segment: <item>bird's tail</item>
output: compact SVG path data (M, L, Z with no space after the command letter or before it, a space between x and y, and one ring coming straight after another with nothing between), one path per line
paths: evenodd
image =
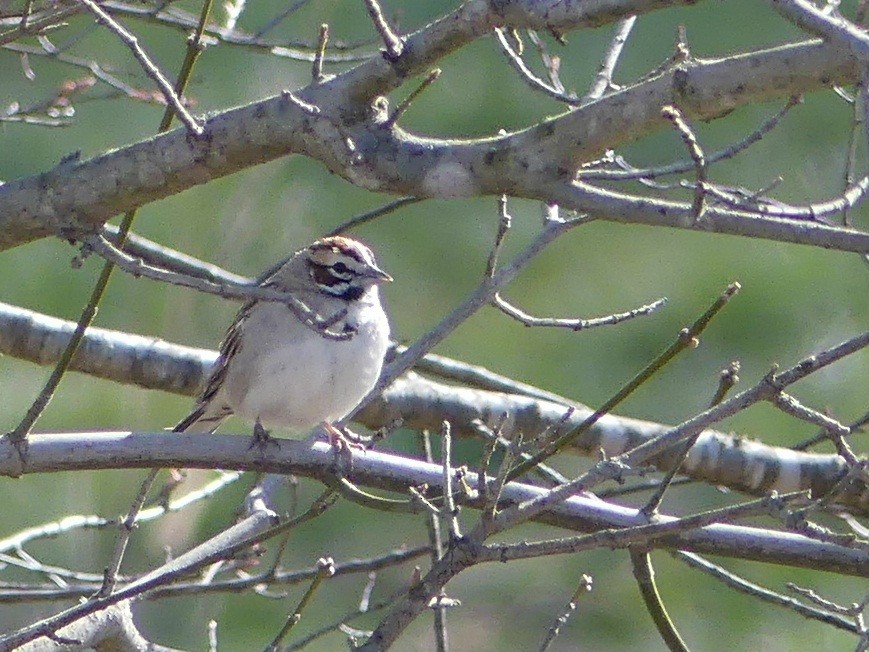
M186 417L175 426L172 431L178 433L185 432L209 434L215 431L219 426L232 412L228 407L215 409L207 403L197 405L195 409Z

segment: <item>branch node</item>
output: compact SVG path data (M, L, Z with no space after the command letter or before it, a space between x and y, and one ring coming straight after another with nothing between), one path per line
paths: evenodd
M404 44L400 37L394 32L386 20L384 16L381 8L376 0L364 0L368 12L373 22L385 45L384 57L387 61L394 62L400 58L404 50Z

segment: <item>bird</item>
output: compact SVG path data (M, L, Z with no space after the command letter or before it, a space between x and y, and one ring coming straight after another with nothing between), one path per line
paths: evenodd
M324 425L333 444L340 433L331 424L349 414L377 383L390 342L390 326L378 287L393 278L379 267L371 250L358 240L343 236L332 236L318 240L294 254L259 286L288 293L316 316L316 320L300 318L304 313L280 301L250 299L241 307L219 347L219 355L191 413L174 427L173 432L212 432L233 413L254 424L253 445L272 441L268 432L274 428L299 430Z

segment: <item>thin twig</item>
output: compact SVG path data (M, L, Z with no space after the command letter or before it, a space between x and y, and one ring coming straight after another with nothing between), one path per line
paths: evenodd
M275 28L289 16L305 6L311 0L295 0L295 2L288 3L286 7L272 18L261 28L254 34L254 39L260 39Z
M620 19L616 25L615 32L607 49L602 59L598 70L589 90L583 98L583 103L598 99L603 96L612 85L613 74L624 47L636 21L636 15L632 15Z
M111 277L114 265L107 261L103 267L89 299L80 316L75 329L44 387L40 392L17 427L7 435L16 446L23 464L25 459L24 444L33 426L47 407L70 364L84 336L86 330L92 323ZM207 23L213 0L204 0L202 7L198 26L193 38L188 39L186 52L176 84L175 91L176 96L183 95L196 61L201 51L201 44L204 27ZM125 214L118 230L118 246L122 248L137 213L135 209ZM171 108L167 106L157 130L160 134L169 130L175 114Z
M621 157L615 157L615 161L627 169L613 170L600 169L593 167L583 168L578 173L579 178L591 180L619 180L652 179L662 176L684 173L695 168L695 163L691 161L680 161L665 165L639 169L628 166ZM790 98L783 108L759 125L754 131L730 146L706 156L707 166L719 161L732 158L760 140L780 123L783 117L793 108L802 102L802 98L798 95Z
M512 449L513 454L518 453L518 458L523 459L530 457L530 453L523 451L519 451L515 443L505 438L501 433L503 422L492 431L486 424L476 420L471 425L476 432L487 441L487 450L489 446L495 447L500 446L505 450ZM535 467L535 472L553 486L567 482L567 478L553 468L541 463ZM546 431L555 432L570 418L574 411L574 407L568 407L565 412L565 416L561 422L547 426ZM544 432L526 445L534 443L538 440L545 441L547 432Z
M667 472L641 511L646 517L652 519L659 509L666 491L672 484L676 475L679 471L702 433L698 432L683 443L681 449L677 454L673 465ZM713 407L722 401L728 392L738 380L739 362L733 362L720 373L718 387L709 406Z
M596 327L616 325L632 319L650 314L667 304L668 298L662 297L649 304L637 307L626 312L610 314L605 316L587 319L583 318L544 318L532 316L504 299L497 293L493 299L493 305L510 317L518 321L527 327L551 327L564 328L575 331L585 330Z
M361 225L374 220L381 216L392 212L401 207L411 204L420 202L424 199L420 197L402 197L370 211L365 212L353 217L326 234L326 236L333 236L342 234Z
M153 468L143 481L137 494L125 518L120 522L120 530L115 542L111 559L105 571L103 584L96 596L105 597L111 594L114 590L117 577L122 562L139 513L143 506L149 492L160 470L159 468Z
M570 600L556 620L550 627L544 640L540 648L540 652L546 652L559 634L562 627L565 626L576 610L580 598L586 593L590 592L593 587L593 580L590 575L582 574L578 585Z
M719 377L719 384L709 406L714 406L721 402L735 385L739 382L739 378L738 374L741 367L740 361L732 361L727 367L720 372Z
M680 110L674 106L664 106L661 112L662 116L673 124L674 128L678 131L690 155L695 167L695 195L692 207L693 214L696 220L701 217L704 209L705 187L708 171L707 162L702 148L696 135Z
M42 33L61 24L65 19L81 12L81 8L77 5L72 5L53 11L49 11L39 17L28 21L24 29L20 23L13 29L0 34L0 47L13 42L24 36Z
M535 239L507 265L503 266L493 277L484 279L478 286L460 305L447 315L431 330L420 338L387 366L375 386L353 411L340 421L345 422L351 419L396 379L416 364L416 362L473 314L490 301L492 296L511 281L550 243L566 232L589 221L583 218L577 218L570 221L548 223Z
M822 430L815 435L792 446L792 450L803 451L819 443L829 440L829 436L826 430ZM869 422L869 410L847 426L851 433L862 431Z
M855 183L855 171L857 163L858 146L861 141L859 137L863 130L864 114L864 104L866 100L866 92L867 76L864 70L864 74L856 85L854 91L854 95L849 102L851 106L851 123L848 136L847 151L843 173L843 193ZM847 227L852 226L849 209L844 209L842 213L842 224Z
M494 293L492 300L492 305L527 327L560 327L578 331L599 326L614 325L642 315L647 315L666 304L667 298L660 299L650 304L636 308L628 312L620 313L592 319L572 318L539 318L526 313L503 298L499 293ZM496 236L486 264L485 275L490 278L494 275L502 246L512 224L512 218L507 209L507 195L501 195L498 200L499 221Z
M86 244L102 257L121 269L137 277L141 276L158 281L195 289L201 292L218 295L227 298L262 301L275 301L285 304L298 318L305 325L329 339L340 340L349 339L354 334L328 330L346 316L346 309L328 317L319 315L290 293L280 291L267 284L254 286L210 281L154 267L137 258L127 254L113 245L101 235L97 234L86 238Z
M393 31L384 16L381 8L377 0L363 0L369 15L376 29L380 35L386 47L386 56L390 61L395 61L402 55L404 46L402 40Z
M794 396L782 392L772 398L771 402L782 411L796 418L818 426L827 431L834 442L843 444L838 446L840 455L845 459L849 466L854 466L860 462L842 438L850 435L850 429L836 420L829 417L800 403Z
M323 69L323 62L329 35L329 29L328 24L324 23L320 27L317 50L316 51L312 69L312 79L314 84L320 83L324 80Z
M141 47L136 37L113 19L93 0L76 0L87 8L95 16L97 21L118 36L123 43L129 48L147 75L156 83L167 103L178 117L193 134L200 135L204 132L203 128L185 108L182 101L170 82L166 78Z
M766 602L790 609L805 617L815 619L840 629L854 633L858 633L857 628L854 623L840 616L810 607L790 597L780 594L748 581L694 553L679 551L673 551L673 556L684 562L689 566L712 576L731 588Z
M525 81L532 89L542 92L552 98L564 103L574 106L582 103L582 99L578 98L575 94L567 94L549 85L534 74L527 66L519 53L517 53L507 39L504 29L497 27L494 31L502 50L513 68L519 73L521 79Z
M689 327L682 329L674 343L658 356L598 409L583 421L578 427L563 435L527 460L520 463L510 473L510 480L526 472L538 462L544 460L558 452L571 441L587 430L603 416L611 411L683 350L696 346L698 342L697 338L705 329L713 318L740 289L739 283L733 282L727 288L703 314Z
M501 195L498 199L498 211L499 215L498 228L495 239L486 264L485 276L491 278L494 274L497 267L497 263L504 240L512 225L512 217L507 210L507 195Z
M313 597L323 580L334 576L335 572L335 565L334 560L330 557L326 557L318 560L317 564L318 572L314 578L291 615L287 619L287 621L272 641L266 648L266 652L274 652L278 650L281 642L292 629L301 619L304 610Z
M525 32L537 50L545 69L550 82L551 86L560 92L564 92L565 88L560 78L559 72L561 63L561 58L557 56L552 56L549 52L545 42L539 36L535 30L529 29ZM515 38L517 42L516 52L521 56L523 53L522 43L517 32L513 31L512 34Z
M645 606L652 619L661 638L670 652L689 652L688 648L678 631L664 604L656 583L654 569L649 552L639 547L628 548L629 550L633 573L640 591Z
M451 428L448 421L444 421L441 428L442 450L443 488L445 505L443 513L448 522L450 537L450 541L461 540L462 534L458 519L458 508L455 502L453 490L452 449L452 441Z
M384 128L389 128L395 125L399 118L405 113L416 98L433 83L438 79L442 72L440 68L433 68L422 81L403 101L398 104L384 124Z
M856 207L864 200L869 189L869 176L864 176L841 195L833 199L823 202L814 203L804 206L793 206L777 201L773 202L759 203L748 208L750 210L760 215L798 220L805 220L818 221L846 210ZM722 194L716 197L723 203L731 207L740 208L744 207L746 201L742 199L734 200Z
M431 553L431 564L437 563L444 553L440 517L439 513L430 513L426 519L426 523ZM435 639L436 652L447 652L449 648L448 637L448 632L446 624L447 610L444 606L436 606L433 610L433 624ZM432 451L430 434L427 430L419 434L422 441L425 458L427 462L434 463L434 457Z
M129 233L124 243L124 252L141 259L151 266L184 275L204 279L217 284L234 284L244 286L256 285L256 280L230 272L218 266L165 246L134 233ZM118 248L118 227L107 223L100 231L101 235Z

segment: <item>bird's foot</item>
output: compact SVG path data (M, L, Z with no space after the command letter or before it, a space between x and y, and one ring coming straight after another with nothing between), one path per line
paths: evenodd
M328 422L323 422L322 425L328 436L328 440L334 451L337 457L341 459L342 467L348 470L352 469L353 461L353 456L352 449L365 450L365 446L360 441L359 436L345 428L339 428Z
M339 428L328 422L323 422L323 427L326 431L328 435L328 441L336 449L346 448L348 449L367 450L367 445L371 439L353 432L347 427Z
M248 449L256 447L262 450L266 449L269 445L275 445L279 450L280 446L278 441L270 436L269 432L262 426L261 422L257 419L254 426L253 435Z

